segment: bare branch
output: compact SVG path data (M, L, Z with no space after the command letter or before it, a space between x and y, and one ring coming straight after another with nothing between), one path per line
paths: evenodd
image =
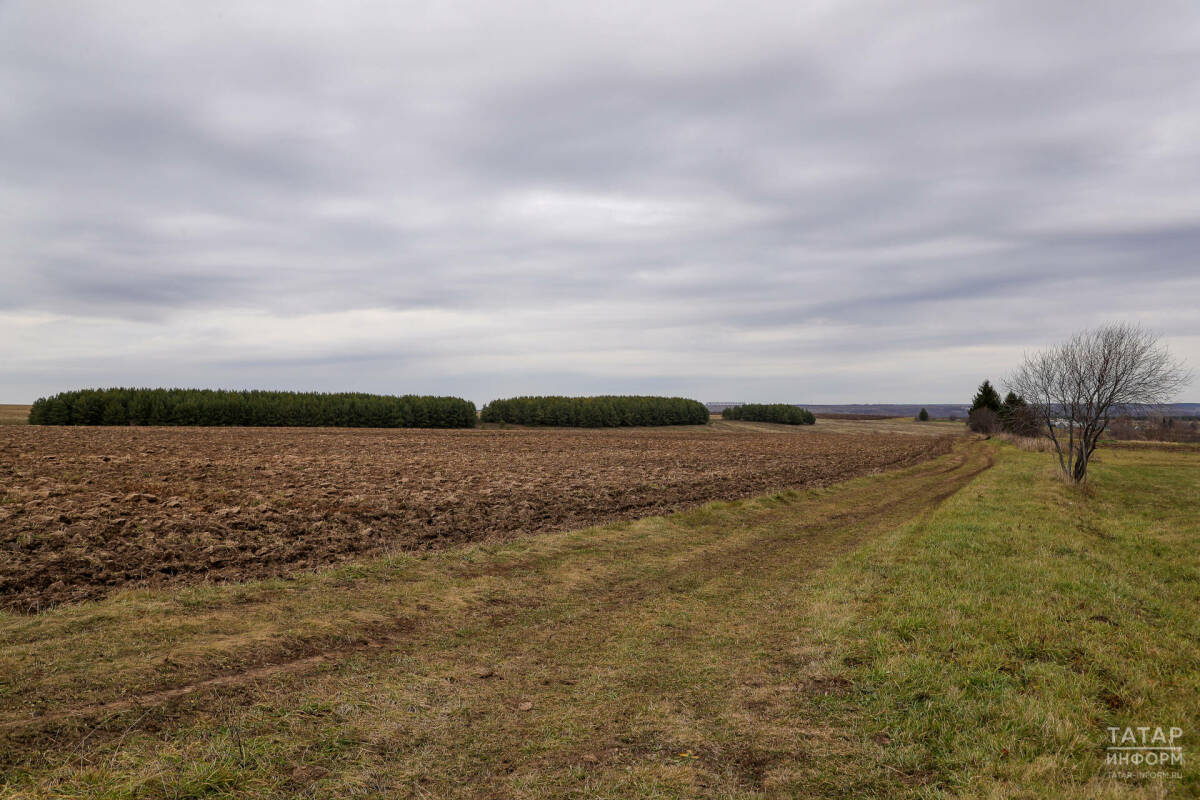
M1191 382L1192 376L1182 363L1172 358L1154 334L1139 325L1127 323L1113 323L1078 333L1063 343L1027 357L1006 383L1010 390L1024 397L1054 444L1062 471L1070 481L1079 482L1085 479L1089 460L1114 413L1131 413L1172 400L1179 391ZM1065 442L1058 433L1064 428L1066 433Z

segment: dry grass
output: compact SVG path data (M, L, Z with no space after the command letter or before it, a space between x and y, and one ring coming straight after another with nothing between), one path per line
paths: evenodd
M741 430L754 430L790 433L801 435L816 433L858 434L897 434L927 436L966 434L966 426L963 422L935 421L918 422L910 418L837 419L818 417L815 425L785 425L715 418L708 428L713 432L729 432Z
M1055 451L1053 442L1045 437L1029 437L1016 435L1011 433L1003 432L991 435L1026 452L1037 452L1050 453Z
M23 425L28 424L28 417L31 406L27 405L13 404L0 404L0 425Z

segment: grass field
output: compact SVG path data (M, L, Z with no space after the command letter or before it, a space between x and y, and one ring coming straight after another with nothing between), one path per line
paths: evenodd
M23 425L28 424L28 418L30 409L30 405L0 404L0 425Z
M1200 451L1153 449L1102 450L1086 491L1055 481L1050 456L992 442L963 441L952 453L896 472L581 531L363 561L284 581L133 591L32 616L0 614L0 753L5 797L722 797L1193 797L1199 790L1196 720L1200 720L1200 522ZM1108 725L1183 727L1184 764L1175 778L1107 777Z

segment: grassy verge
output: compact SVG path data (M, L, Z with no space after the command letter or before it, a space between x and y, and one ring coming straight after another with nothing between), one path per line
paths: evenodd
M0 616L0 763L10 797L843 797L847 796L1118 797L1196 793L1200 709L1200 568L1196 548L1200 453L1132 450L1103 451L1092 488L1080 493L1053 480L1049 456L976 441L929 463L824 489L714 505L677 515L460 551L374 560L285 582L203 587L176 593L135 592L34 617ZM1183 726L1185 757L1180 779L1109 778L1103 755L1109 726Z
M828 706L862 748L851 783L881 796L909 793L981 797L1126 797L1195 796L1200 788L1196 761L1200 756L1200 582L1200 453L1102 449L1090 486L1075 490L1053 479L1052 456L1005 448L997 467L950 500L930 519L874 541L834 567L814 600L816 645L826 652L831 669L840 660L854 689ZM1185 764L1166 779L1138 775L1162 770L1106 766L1107 727L1182 727Z

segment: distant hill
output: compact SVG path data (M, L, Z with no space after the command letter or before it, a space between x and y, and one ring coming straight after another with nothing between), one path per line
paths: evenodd
M945 404L931 403L922 405L916 404L853 404L807 405L803 406L816 414L841 414L874 415L886 417L915 417L924 407L933 418L956 418L965 419L970 408L970 404Z
M808 409L818 416L824 414L842 414L869 415L889 417L915 417L920 411L924 407L933 418L965 418L970 408L969 404L840 404L809 404L799 403L798 405ZM1200 403L1178 403L1151 408L1151 413L1174 417L1185 416L1200 416ZM711 413L718 413L726 407L742 404L732 401L705 403Z
M923 405L897 404L807 404L795 404L805 408L818 415L827 414L843 414L888 417L915 417L923 406L934 418L944 418L952 416L965 418L970 404L929 404ZM718 413L725 408L743 404L733 401L709 402L705 404L712 413Z
M1200 403L1176 403L1165 407L1169 411L1158 411L1156 408L1157 413L1164 413L1169 416L1195 416L1200 417Z

